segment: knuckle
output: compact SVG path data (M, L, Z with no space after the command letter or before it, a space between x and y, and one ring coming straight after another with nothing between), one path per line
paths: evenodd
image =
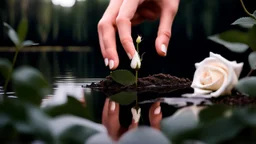
M110 23L106 20L100 20L97 26L98 28L98 30L102 30L107 27L107 25Z
M129 19L126 18L122 16L118 16L116 19L116 23L117 25L129 22Z
M171 38L171 31L166 30L164 31L160 31L159 35L163 35L169 39Z
M129 45L129 43L132 43L132 38L130 37L122 37L124 38L120 38L121 43L125 46Z

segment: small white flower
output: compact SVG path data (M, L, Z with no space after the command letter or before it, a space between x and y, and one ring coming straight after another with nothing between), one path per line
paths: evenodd
M70 96L74 97L75 98L80 101L83 101L84 97L84 93L83 88L74 85L66 84L62 84L57 87L57 88L54 92L53 96L50 98L46 100L43 100L43 104L42 102L41 107L50 106L54 106L64 104L67 102L67 97Z
M133 117L134 122L137 123L139 122L141 114L141 109L140 107L137 111L135 108L132 108L131 110Z
M140 37L139 35L136 40L136 43L139 43L137 44L141 43L142 39L141 35Z
M210 57L207 58L200 62L195 64L196 69L191 87L195 90L193 94L185 94L182 96L189 97L203 97L207 98L214 97L218 97L218 96L231 94L231 91L238 81L238 79L242 70L243 64L244 63L238 63L235 61L229 61L221 56L221 55L210 52Z
M132 59L131 64L130 63L131 68L136 69L140 69L141 65L141 60L139 55L137 51L136 51Z

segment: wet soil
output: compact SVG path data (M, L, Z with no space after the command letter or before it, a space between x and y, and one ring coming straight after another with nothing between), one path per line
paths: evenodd
M107 96L110 96L120 92L127 91L136 91L138 95L145 95L146 92L149 95L154 95L159 97L164 94L171 95L171 97L181 97L181 93L177 94L177 93L173 95L176 91L183 91L183 93L190 93L194 90L190 87L192 82L190 79L184 78L179 78L168 74L164 74L160 73L161 74L150 75L146 77L140 78L138 78L138 88L134 85L126 86L124 86L114 81L111 77L112 76L107 76L105 80L103 80L98 83L93 83L89 85L84 86L93 90L104 92ZM252 97L249 97L241 93L234 89L231 95L226 96L222 96L218 98L213 98L209 99L212 103L219 104L224 104L232 106L237 106L256 105L256 98Z

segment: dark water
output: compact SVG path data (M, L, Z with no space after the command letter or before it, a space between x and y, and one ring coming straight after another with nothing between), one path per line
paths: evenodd
M55 91L61 86L68 86L70 85L76 88L80 88L93 82L98 82L103 79L107 74L107 69L106 72L95 65L95 62L92 58L89 47L87 50L83 49L75 48L63 51L64 50L57 50L57 48L52 48L50 52L46 48L39 50L22 51L19 55L16 66L17 67L24 65L28 65L36 68L40 70ZM203 101L209 104L211 104L203 99L194 99L176 98L181 95L183 91L178 91L169 94L149 93L145 93L138 95L138 104L141 109L141 119L139 124L144 125L153 125L158 128L160 122L163 118L171 115L175 112L180 108L188 105L199 104ZM90 105L92 106L93 115L95 122L105 124L103 125L108 125L107 129L115 129L111 127L114 127L120 124L121 127L127 128L131 125L132 121L132 117L131 108L135 106L135 102L128 105L123 105L116 103L116 107L119 110L114 113L110 113L109 110L110 106L106 108L106 105L109 99L107 97L104 93L92 90L88 88L83 88L85 96L91 95ZM14 53L12 52L1 52L0 57L7 58L11 60ZM161 117L153 115L153 111L157 108L156 105L161 105ZM11 91L11 87L8 93L9 97L14 97L15 93ZM113 117L117 117L117 119L113 121ZM52 51L55 49L57 51Z

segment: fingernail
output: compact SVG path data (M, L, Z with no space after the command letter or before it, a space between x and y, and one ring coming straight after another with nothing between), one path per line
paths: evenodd
M110 110L113 111L115 110L115 102L111 102L111 105Z
M165 53L166 56L167 50L167 49L165 45L163 43L161 46L161 51Z
M111 60L109 62L109 67L111 70L114 66L114 62L115 61Z
M104 61L106 66L108 66L109 60L108 62L108 58L105 58Z
M132 60L132 57L130 53L127 53L127 54L130 60L131 58Z
M154 114L158 115L156 114L160 114L161 110L161 106L159 106L155 109Z

